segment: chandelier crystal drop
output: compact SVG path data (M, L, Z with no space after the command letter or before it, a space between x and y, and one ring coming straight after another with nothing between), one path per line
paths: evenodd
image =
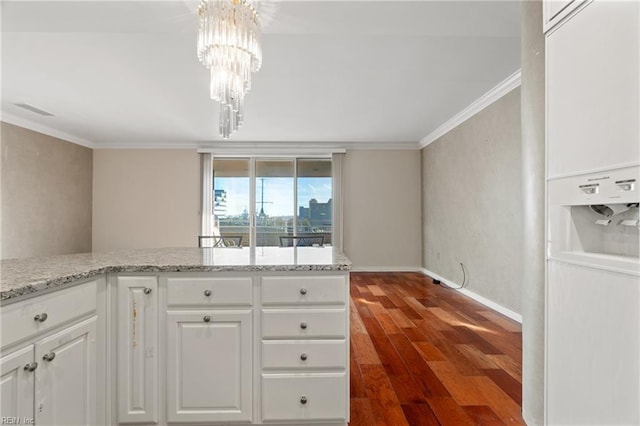
M210 97L220 103L219 131L221 136L226 139L242 124L244 118L243 111L244 96L251 89L251 76L261 68L262 56L260 44L260 26L257 9L257 0L202 0L198 9L199 23L197 54L201 63L210 70Z

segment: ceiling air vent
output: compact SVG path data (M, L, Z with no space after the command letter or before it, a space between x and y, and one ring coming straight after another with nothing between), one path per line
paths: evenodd
M55 115L51 113L38 108L28 104L22 103L17 103L19 104L14 104L17 106L37 114L44 116L53 116Z

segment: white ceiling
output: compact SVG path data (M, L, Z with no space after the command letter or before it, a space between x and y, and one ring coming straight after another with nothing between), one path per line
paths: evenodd
M268 21L263 39L264 62L245 101L245 124L230 140L257 142L370 142L415 143L520 68L520 10L518 1L441 1L324 1L269 2L262 11ZM208 98L208 75L195 56L196 21L193 2L172 1L112 2L2 1L2 112L7 121L32 124L96 146L202 146L221 140L217 133L217 105ZM14 104L23 102L55 114L46 118L18 107Z

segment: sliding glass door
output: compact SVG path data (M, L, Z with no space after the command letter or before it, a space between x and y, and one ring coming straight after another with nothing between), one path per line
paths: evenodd
M294 246L306 241L316 244L320 241L325 245L331 245L332 221L332 183L330 159L286 158L262 158L228 159L213 159L214 223L214 234L224 237L242 236L242 246L270 246L291 245L293 236Z

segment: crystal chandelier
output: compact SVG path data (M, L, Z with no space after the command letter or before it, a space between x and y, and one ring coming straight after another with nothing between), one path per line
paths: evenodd
M243 109L244 97L251 87L251 74L261 69L262 55L260 44L260 26L257 10L257 0L202 0L198 9L199 23L197 54L201 63L210 70L210 97L220 103L219 132L225 140L241 125L244 119Z

